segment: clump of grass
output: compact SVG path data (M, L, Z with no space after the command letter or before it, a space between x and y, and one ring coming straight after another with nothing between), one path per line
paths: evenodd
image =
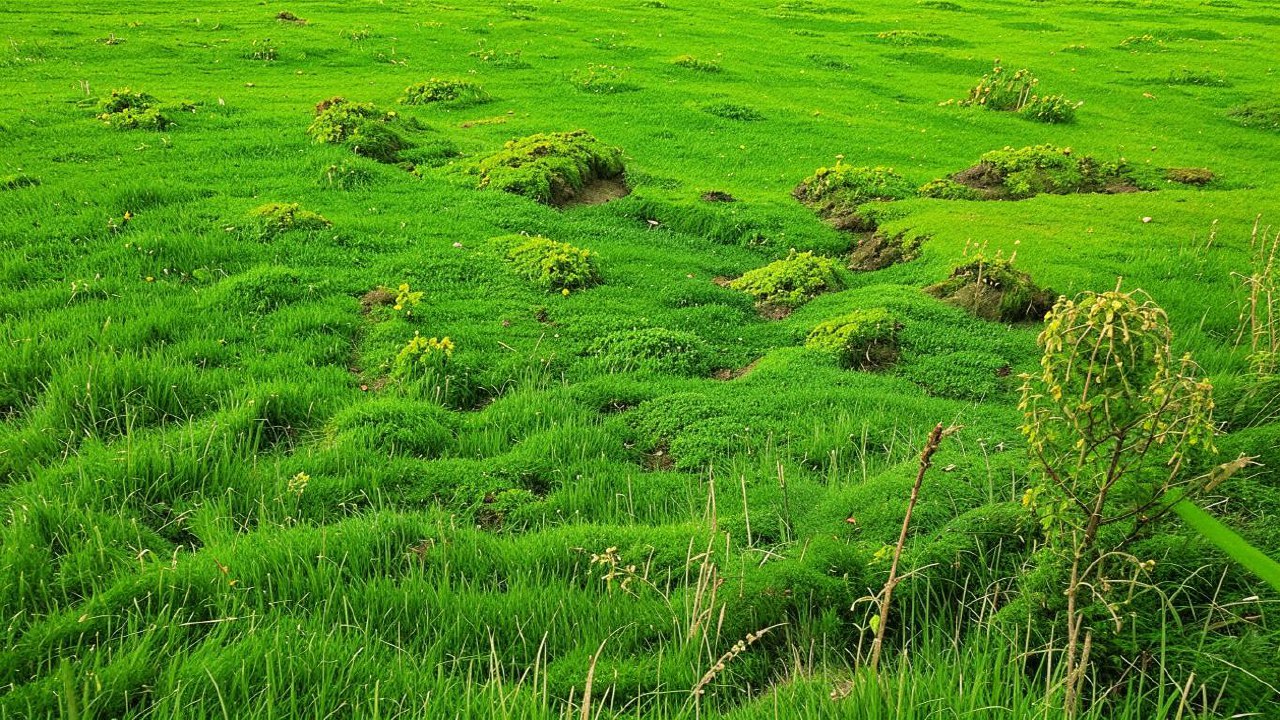
M400 152L412 146L393 126L400 123L400 118L394 111L384 112L371 103L352 102L340 97L334 97L317 104L315 118L307 131L315 142L344 145L359 155L386 163L396 162Z
M589 346L587 354L599 359L611 372L628 372L640 370L691 376L704 376L711 370L713 355L707 343L697 335L689 332L662 328L644 328L613 333L600 337Z
M35 176L23 173L18 173L0 177L0 190L12 190L27 187L36 186L40 184L40 180Z
M1013 258L1005 258L998 254L990 260L980 254L972 260L954 269L948 279L925 288L926 292L968 311L979 318L1000 322L1039 321L1052 308L1057 296L1052 290L1040 287L1029 274L1013 268Z
M1037 94L1036 90L1040 80L1025 68L1009 73L997 59L992 70L983 76L970 91L967 98L958 103L963 106L978 106L992 110L1017 113L1022 117L1044 123L1067 123L1074 121L1075 111L1084 103L1069 101L1061 94Z
M522 52L518 50L505 51L487 47L483 47L468 54L479 61L497 68L511 70L529 68L530 64L522 59Z
M719 117L730 120L750 122L764 120L765 116L757 110L747 105L725 102L715 102L701 105L699 109L704 112Z
M119 129L129 129L164 130L172 124L172 120L161 111L159 101L153 96L144 92L134 91L128 88L115 89L100 104L100 113L97 117L107 125Z
M427 81L415 83L407 87L398 102L405 105L447 104L460 107L488 103L492 98L479 85L471 81L433 78Z
M876 228L875 220L859 210L860 206L871 201L889 201L909 198L916 194L915 186L887 167L861 167L845 165L841 156L833 167L820 167L793 190L793 196L824 218L833 222L837 228L854 231L870 231Z
M410 378L423 374L429 374L431 370L442 370L453 356L455 344L450 337L424 337L416 331L412 339L398 352L391 365L392 376L399 378Z
M910 30L891 30L877 33L875 37L878 41L901 46L936 45L953 44L956 40L949 36L934 32Z
M1239 124L1245 127L1273 130L1280 130L1280 97L1271 97L1267 98L1258 98L1233 107L1229 110L1228 115Z
M368 168L358 163L368 161L352 161L344 160L326 166L321 173L319 179L320 184L327 187L343 190L348 190L368 186L374 181L374 173Z
M798 253L793 249L787 257L748 272L729 283L729 287L745 292L754 298L757 302L793 308L801 305L821 293L840 289L843 285L834 260L809 251Z
M1150 34L1144 34L1140 35L1128 36L1119 43L1120 48L1129 50L1134 52L1139 51L1159 51L1164 49L1165 43L1163 39Z
M614 94L633 91L640 89L635 85L627 82L627 69L609 65L593 63L584 68L573 71L569 76L569 82L580 91L593 94Z
M243 54L244 59L266 62L273 62L279 58L279 48L271 39L253 40Z
M502 150L485 158L474 166L473 172L480 176L478 187L494 189L525 196L543 203L560 206L570 203L592 181L618 179L625 171L621 149L606 145L584 131L579 131L538 134L507 142Z
M558 242L542 236L511 235L495 238L491 241L500 247L506 248L505 257L518 274L544 289L561 291L566 293L570 290L588 287L600 283L600 277L595 254L586 249L576 247L568 243Z
M272 234L292 230L318 230L330 227L332 223L318 213L302 209L299 203L267 203L250 211L250 215L265 234Z
M1087 155L1076 155L1071 148L1059 148L1049 144L1019 148L1006 148L985 153L978 164L951 176L950 180L973 189L982 199L1024 199L1040 194L1105 193L1137 190L1139 185L1124 161L1104 162Z
M337 413L325 430L334 444L353 444L364 450L388 454L404 454L426 458L439 457L450 449L454 440L454 421L451 413L442 406L435 403L397 398L387 398L359 404Z
M686 54L679 56L672 60L672 64L676 66L703 73L721 73L722 69L718 61L703 60L691 55Z
M894 315L884 308L872 308L858 310L819 324L809 334L805 343L805 348L833 354L841 366L862 370L872 370L886 367L896 362L899 352L896 334L900 324Z
M817 67L830 70L845 71L852 69L852 65L839 57L832 55L816 53L805 56L808 61Z
M1199 86L1204 87L1230 87L1231 83L1224 74L1207 70L1199 71L1182 68L1170 72L1165 81L1167 85Z
M1165 173L1165 179L1170 182L1196 186L1204 186L1214 181L1217 177L1215 173L1207 168L1183 167L1181 168L1166 168Z

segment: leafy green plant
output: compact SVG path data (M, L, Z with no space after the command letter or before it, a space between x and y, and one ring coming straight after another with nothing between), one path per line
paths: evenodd
M453 356L455 344L450 337L425 337L415 331L414 337L398 352L392 363L391 370L393 376L399 378L410 378L424 374L432 370L443 370Z
M399 311L403 310L406 316L412 316L414 308L419 305L425 294L425 291L411 291L409 283L401 283L397 289L393 306L393 310Z
M856 311L821 323L810 332L805 343L806 348L833 354L842 366L862 370L874 370L889 366L897 360L898 354L897 332L900 324L894 315L884 308L869 308Z
M250 211L250 215L264 232L270 234L292 230L318 230L330 227L331 223L321 215L315 212L302 209L299 203L267 203Z
M242 56L246 59L267 62L271 62L277 60L279 56L279 47L270 39L263 39L259 40L253 40Z
M490 102L492 98L477 84L470 81L432 78L426 81L413 84L407 87L398 102L405 105L447 104L458 107L482 104Z
M998 253L993 259L978 254L974 259L954 269L949 278L926 288L926 292L965 309L978 317L991 321L1010 322L1042 319L1052 306L1056 295L1052 290L1039 287L1028 274L1013 268L1013 257L1005 258Z
M595 253L566 243L553 241L545 237L513 235L495 238L492 242L506 248L506 259L521 276L548 290L566 291L590 286L600 282Z
M1189 355L1176 359L1171 350L1172 335L1165 313L1144 294L1117 290L1058 299L1038 340L1044 350L1040 374L1024 376L1020 408L1024 415L1022 431L1041 470L1039 483L1028 490L1023 501L1038 514L1053 556L1070 568L1065 590L1064 706L1069 716L1076 714L1086 676L1093 631L1089 626L1091 614L1115 611L1112 589L1133 582L1151 566L1125 550L1130 538L1164 512L1167 496L1176 491L1180 499L1213 485L1244 465L1234 463L1211 475L1197 476L1190 470L1197 455L1214 452L1212 385L1200 378Z
M843 283L837 271L837 262L809 251L797 253L793 248L787 257L745 273L739 278L730 282L728 287L745 292L758 301L788 307L799 306L820 293L840 289Z
M478 186L518 194L547 204L562 205L571 202L586 185L596 180L620 178L624 171L621 149L606 145L584 131L580 131L538 134L507 142L502 150L483 159L472 168L480 177Z
M1068 123L1074 121L1076 109L1083 103L1069 101L1062 95L1033 95L1017 112L1022 117L1044 123Z

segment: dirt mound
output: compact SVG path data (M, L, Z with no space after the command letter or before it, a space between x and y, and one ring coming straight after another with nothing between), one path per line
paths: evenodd
M629 195L631 191L623 176L612 178L600 178L587 183L579 191L569 187L563 188L552 204L558 207L564 207L582 205L599 205Z
M907 236L904 231L892 236L876 233L869 235L856 244L849 257L849 269L857 271L871 271L880 270L896 264L911 261L918 256L920 247L927 238L922 236Z
M703 193L700 197L702 201L707 202L729 203L736 202L736 198L727 192L716 190L711 190Z
M1040 321L1053 306L1056 296L1052 290L1038 286L1027 273L1014 269L1010 261L999 258L989 261L979 258L955 269L949 278L926 288L926 292L945 301L963 308L981 319L1001 322Z

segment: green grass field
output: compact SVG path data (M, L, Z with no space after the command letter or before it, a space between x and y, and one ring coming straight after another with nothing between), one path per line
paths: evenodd
M1009 258L1054 295L1141 288L1168 313L1175 354L1191 353L1215 388L1218 458L1202 457L1198 471L1245 453L1255 464L1196 500L1265 554L1280 556L1280 380L1251 356L1248 279L1280 221L1280 3L1273 0L930 0L914 2L619 0L136 3L10 4L0 13L0 718L1063 718L1061 567L1046 561L1044 532L1023 498L1041 476L1020 430L1019 375L1038 371L1040 321L989 321L922 291L976 256ZM1081 718L1280 717L1280 595L1172 516L1143 527L1127 548L1148 566L1114 606L1097 605ZM477 171L511 139L581 130L619 152L630 194L601 204L540 203ZM972 167L989 151L1047 144L1125 168L1137 192L1073 193L987 201L919 197L914 188ZM906 191L858 205L858 216L909 257L876 270L848 269L850 252L870 240L791 196L818 168L891 167ZM1073 122L1049 123L962 103L997 58L1007 70L1027 68L1074 109ZM879 669L867 670L877 608L926 436L936 423L964 426L942 443L913 514ZM735 278L793 253L828 257L827 292L759 306ZM893 329L893 356L845 363L805 342L817 325L874 309ZM318 142L327 99L372 118L338 143ZM565 279L536 255L550 248L591 271ZM152 97L112 116L111 94L126 88ZM1169 168L1210 169L1213 178L1177 183Z

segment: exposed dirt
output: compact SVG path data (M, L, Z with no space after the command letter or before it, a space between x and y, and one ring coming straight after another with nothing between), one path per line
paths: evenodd
M905 231L892 236L876 233L866 236L856 244L850 255L848 266L853 271L873 271L883 269L895 264L911 261L918 256L921 244L928 238L921 236L907 237Z
M763 318L771 320L779 320L784 319L790 315L795 309L790 306L776 303L766 302L761 302L756 304L756 311Z
M396 294L392 291L386 288L374 288L360 298L361 308L364 314L370 313L375 306L389 306L395 304Z
M711 190L701 194L700 199L705 202L728 203L737 202L737 199L727 192L716 190Z
M730 381L738 379L751 373L763 358L758 358L742 368L734 369L725 368L716 370L712 375L713 379L724 381Z
M662 446L649 453L644 456L644 467L650 471L668 471L674 468L675 463L674 459L670 454L668 448Z
M1003 184L1004 176L995 166L989 163L980 163L949 176L951 180L975 190L985 199L991 200L1006 198L1009 194Z
M282 11L277 14L276 19L282 22L289 22L302 25L306 25L308 21L300 17L289 11Z
M629 195L631 191L622 176L611 178L598 178L589 182L579 191L569 187L553 188L553 205L560 207L565 207L587 205L599 205Z

